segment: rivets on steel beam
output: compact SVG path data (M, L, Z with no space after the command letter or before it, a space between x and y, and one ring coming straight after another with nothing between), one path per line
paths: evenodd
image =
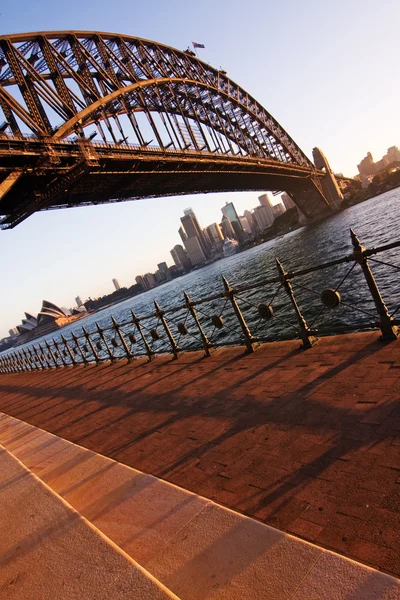
M335 308L340 304L341 300L341 296L339 292L335 290L331 289L325 289L321 294L321 301L324 306L329 309L333 309Z
M269 320L273 317L274 313L273 308L272 306L264 303L262 303L258 305L258 313L261 319L265 320Z

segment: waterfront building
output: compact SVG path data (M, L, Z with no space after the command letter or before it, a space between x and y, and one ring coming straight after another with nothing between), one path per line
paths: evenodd
M204 263L207 259L207 258L200 243L200 240L196 237L188 237L184 244L189 258L193 266L199 265Z
M14 328L13 328L9 330L9 334L10 338L13 338L20 334L19 333L17 327L16 327Z
M274 219L273 214L272 208L268 208L261 205L254 208L253 213L255 221L256 220L259 230L262 231L269 228L272 224ZM272 219L271 217L272 214Z
M295 207L296 206L294 202L290 196L285 192L281 194L281 199L286 210L288 210Z
M175 264L178 268L182 268L184 271L189 272L192 266L191 262L189 258L185 249L180 245L175 245L173 249L170 252Z
M238 215L233 203L231 201L230 203L226 202L225 206L221 210L224 216L228 218L231 223L233 230L234 230L236 239L240 242L244 241L245 237L244 235L243 228Z
M373 160L372 154L368 151L367 155L360 163L357 167L360 174L360 175L365 176L370 176L375 174L376 173L376 169L375 164Z
M258 226L255 220L254 216L252 212L248 210L245 210L244 212L244 216L247 220L251 228L251 230L253 234L257 233L258 230Z
M79 307L83 306L83 303L80 297L81 296L77 296L75 299L76 306Z
M185 232L188 238L197 238L205 257L209 256L209 246L207 242L203 232L198 222L197 218L192 209L186 209L186 214L180 219ZM186 247L184 238L182 240L185 246Z
M278 203L278 204L273 205L273 213L275 218L281 215L285 212L285 208L283 204L282 203Z
M181 226L178 231L179 234L183 243L185 242L188 236L187 235L184 230L182 226Z
M146 282L147 286L146 289L151 289L151 288L156 286L157 282L155 275L152 273L148 273L143 276L143 277Z
M238 251L239 247L239 245L237 241L227 238L226 238L223 244L222 248L224 257L228 257L234 255Z
M206 232L207 230L208 237L212 245L218 244L224 240L224 237L220 227L217 223L213 223L207 227L206 228Z
M272 198L271 194L265 193L258 198L260 205L265 209L259 214L263 214L262 220L268 223L267 225L262 228L270 227L273 223L275 216L273 211Z
M247 217L243 216L239 216L240 222L245 233L250 234L252 234L252 229Z
M225 214L222 218L221 224L220 225L224 238L235 239L236 239L236 234L234 230L231 222Z
M139 275L135 277L136 284L140 286L143 290L145 290L149 289L147 285L147 282L143 275Z
M172 279L169 268L168 267L166 262L162 262L157 265L158 269L160 272L162 277L161 281L168 281Z
M118 279L114 278L113 277L112 281L114 285L116 291L120 290L120 285Z

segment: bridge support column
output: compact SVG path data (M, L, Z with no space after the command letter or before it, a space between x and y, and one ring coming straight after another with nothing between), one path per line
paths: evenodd
M313 149L313 157L315 166L319 169L325 171L326 175L325 177L321 179L321 184L323 192L328 201L331 208L335 211L339 210L344 199L343 195L339 187L334 174L327 159L321 150L317 147Z

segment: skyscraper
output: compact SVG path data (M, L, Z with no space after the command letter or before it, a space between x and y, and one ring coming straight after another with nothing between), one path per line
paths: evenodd
M162 262L157 265L162 277L161 281L168 281L172 279L169 269L166 262Z
M114 285L116 291L118 291L120 289L120 285L118 280L115 278L113 278L112 281Z
M227 216L223 215L221 222L221 229L223 234L225 238L236 239L236 234L234 230L231 222Z
M185 242L185 247L192 265L195 266L201 264L205 262L207 258L201 246L200 241L197 237L189 237Z
M81 296L77 296L75 299L75 300L77 307L79 307L83 306L83 303L80 297Z
M290 196L285 192L286 193L282 193L281 198L286 210L288 210L295 207L296 206L294 202Z
M211 244L218 244L218 243L223 241L224 237L221 231L221 230L220 226L216 223L212 223L212 224L206 227L206 230L209 238L211 242Z
M194 213L191 209L186 209L186 214L180 219L183 227L188 238L197 238L199 242L200 246L205 257L209 257L209 247L207 243L206 239ZM183 239L181 234L182 241L183 241L186 248L186 240Z
M260 204L265 210L261 212L264 216L264 218L268 223L267 227L270 227L273 223L275 217L274 214L272 204L271 196L269 193L265 193L259 197L258 198Z
M190 260L188 257L187 253L184 248L180 245L175 245L173 249L170 252L175 264L178 268L182 269L187 272L189 272L192 265Z

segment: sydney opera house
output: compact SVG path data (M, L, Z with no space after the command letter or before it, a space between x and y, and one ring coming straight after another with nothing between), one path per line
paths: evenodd
M56 330L85 315L86 311L84 306L72 310L61 308L49 301L43 300L41 309L37 316L25 311L25 317L22 321L16 328L19 334L16 346L36 338Z

